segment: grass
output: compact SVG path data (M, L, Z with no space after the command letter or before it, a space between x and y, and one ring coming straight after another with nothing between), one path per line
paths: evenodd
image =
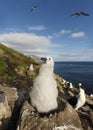
M5 46L2 44L0 44L0 79L8 79L10 80L16 78L18 74L17 72L22 73L24 75L26 71L29 67L32 62L35 68L35 72L36 74L38 70L35 62L31 57L28 57L23 54L21 54L21 53L14 50Z
M6 73L7 69L7 65L5 61L1 58L0 59L0 75L3 75L1 74Z

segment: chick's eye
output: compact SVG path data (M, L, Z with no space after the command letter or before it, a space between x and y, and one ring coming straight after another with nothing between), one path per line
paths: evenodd
M51 60L51 58L48 59Z

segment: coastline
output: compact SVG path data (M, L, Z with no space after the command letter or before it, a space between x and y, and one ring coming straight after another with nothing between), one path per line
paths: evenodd
M93 86L93 79L92 81L93 73L93 62L55 62L55 73L62 77L68 81L72 82L74 86L75 85L77 87L78 87L78 83L79 83L81 82L85 87L88 94L93 93L92 84Z

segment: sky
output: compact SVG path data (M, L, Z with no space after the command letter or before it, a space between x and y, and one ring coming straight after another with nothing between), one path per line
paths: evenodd
M22 53L28 56L34 55L39 56L49 56L53 57L55 61L93 61L93 0L0 0L0 43L1 43ZM89 14L91 16L72 16L74 13L82 11ZM31 11L31 10L33 6L37 6L36 10Z

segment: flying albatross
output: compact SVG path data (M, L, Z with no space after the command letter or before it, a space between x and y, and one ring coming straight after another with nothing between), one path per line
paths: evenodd
M35 9L39 7L37 6L32 6L31 11L31 12L35 10Z
M82 16L80 15L86 16L90 16L90 15L82 11L78 12L77 12L71 15L72 16Z

